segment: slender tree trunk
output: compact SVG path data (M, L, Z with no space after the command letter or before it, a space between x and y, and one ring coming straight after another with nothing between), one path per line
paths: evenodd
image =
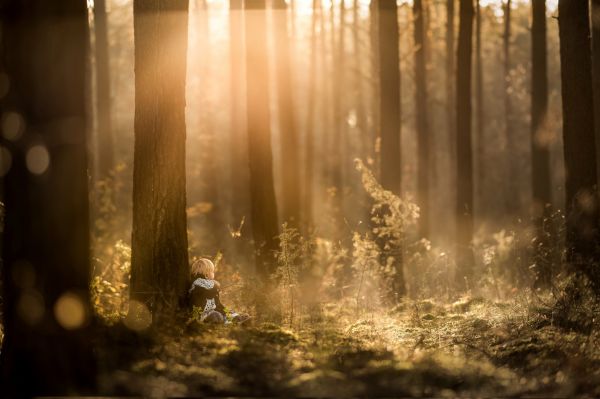
M273 8L275 47L277 82L278 112L281 137L281 147L282 157L285 161L285 166L282 170L282 183L283 199L282 210L283 222L287 222L290 227L299 227L301 205L300 180L300 153L293 96L292 78L290 60L290 51L292 43L288 30L288 12L285 0L274 0Z
M512 104L512 98L511 94L512 90L511 65L512 65L510 49L511 45L511 24L512 4L512 0L506 0L504 7L504 26L503 43L504 65L504 95L505 117L506 163L508 175L508 187L506 198L506 205L509 216L516 216L519 207L518 192L519 192L517 183L519 174L517 168L517 163L514 157L518 157L518 149L516 145L516 134Z
M483 92L483 68L481 32L482 25L482 21L480 0L476 0L476 76L475 80L476 84L476 122L477 152L477 178L476 182L477 190L477 199L479 203L479 215L482 216L482 206L484 193L483 186L485 179L485 141L484 132L485 114Z
M246 64L247 76L247 130L249 151L250 187L252 226L256 256L256 263L257 272L265 277L269 276L274 270L275 265L273 256L278 247L278 228L277 207L273 181L268 80L268 63L265 0L245 1Z
M594 98L595 128L595 132L597 151L596 150L597 158L600 156L600 0L591 0L591 14L592 44L593 76ZM600 162L598 162L597 169L597 175L600 180ZM597 186L600 187L600 181Z
M10 78L10 86L0 101L0 112L12 122L3 126L1 145L4 219L2 235L3 326L4 338L0 360L0 397L88 395L95 391L95 360L92 352L91 307L89 298L90 256L86 129L86 68L88 53L88 16L85 2L72 0L53 2L42 0L22 1L3 1L0 18L2 26L1 68Z
M460 23L457 54L457 74L456 81L457 95L456 100L457 130L457 210L456 258L457 268L456 278L459 289L468 289L472 275L472 271L474 263L474 257L472 248L473 228L473 177L471 132L472 110L471 101L472 37L474 9L472 0L460 0Z
M110 92L109 53L108 32L105 0L95 0L94 5L94 20L96 60L97 111L98 131L97 135L98 155L98 162L97 179L104 179L111 178L111 173L114 167L113 140L111 122L110 103L111 105Z
M600 274L598 270L598 205L596 188L597 180L597 169L592 81L591 49L588 1L559 0L559 27L563 113L563 134L566 175L566 201L567 225L566 229L567 261L577 270L584 272L594 285L596 292L600 294Z
M415 81L416 90L415 94L416 110L416 122L418 142L418 203L420 207L419 235L424 238L429 237L429 215L430 211L429 194L430 147L430 133L428 109L427 77L426 64L426 51L427 45L424 19L423 4L423 0L414 0L413 5L414 31L415 55Z
M315 151L315 122L317 102L317 73L318 69L317 60L318 56L317 39L317 31L318 19L321 18L320 0L313 0L312 7L310 49L309 94L309 98L307 122L307 127L305 139L305 165L303 199L303 213L302 217L303 223L303 231L306 236L310 232L313 224L313 189L314 181L313 177L315 172L314 163Z
M189 272L186 212L185 125L185 90L188 4L188 0L134 0L135 77L135 127L133 196L131 297L149 307L154 314L167 316L179 306L186 292Z
M532 187L533 201L532 206L533 218L536 230L536 238L534 260L536 267L536 286L546 288L550 287L552 277L547 254L549 250L546 228L550 212L551 198L550 156L549 141L546 122L548 107L548 78L546 32L546 0L532 0L532 79L531 110L531 142L532 164Z
M381 181L383 187L397 195L401 194L401 124L399 48L398 9L395 0L378 0L378 18L380 82L380 117L381 147ZM396 296L403 296L406 292L401 254L401 250L396 250L398 254L395 259L396 277L394 284L393 291Z
M445 68L446 88L446 124L448 132L451 165L454 166L456 158L456 117L455 113L456 109L455 102L455 81L456 77L455 73L456 69L455 48L455 31L454 27L455 15L455 0L446 0L447 21L446 24L446 64Z
M372 0L369 7L370 15L370 27L369 31L370 37L371 77L372 85L373 106L371 110L373 131L375 132L372 138L373 146L374 166L373 168L376 176L381 176L381 162L380 147L381 133L379 129L381 125L381 116L379 112L381 105L379 101L381 97L380 90L380 86L377 78L380 71L379 58L379 13L377 0Z

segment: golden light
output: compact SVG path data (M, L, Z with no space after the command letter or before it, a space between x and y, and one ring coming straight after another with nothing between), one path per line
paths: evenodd
M152 315L146 305L140 302L135 300L131 300L129 304L129 310L127 315L124 321L125 326L130 329L134 331L141 331L147 329L152 323Z
M87 320L87 312L82 300L79 295L71 292L66 292L57 300L54 306L54 315L59 324L64 328L68 330L72 330L83 327Z
M9 111L2 115L2 134L4 138L10 141L16 141L22 136L24 129L24 120L22 116L18 113Z
M28 150L26 156L26 164L28 169L31 173L39 175L44 173L48 169L50 162L50 156L45 146L41 145L35 145Z

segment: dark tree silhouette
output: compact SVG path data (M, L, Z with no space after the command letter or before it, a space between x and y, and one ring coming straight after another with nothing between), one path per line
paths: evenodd
M483 93L484 93L483 80L483 68L481 32L482 24L481 5L480 0L476 0L476 31L475 35L476 41L476 53L475 60L476 64L475 73L476 73L475 80L476 90L475 94L476 112L476 132L477 142L476 157L477 161L476 165L477 175L475 186L477 187L477 198L479 202L478 211L480 218L483 213L481 205L483 201L483 186L485 179L485 139L484 135L485 111Z
M106 10L106 0L94 0L94 21L96 64L97 112L98 134L97 138L98 154L98 160L97 179L104 179L110 178L114 165L113 134L112 130L110 106L111 101L110 94L109 51L107 19Z
M401 119L400 84L398 12L396 0L379 0L378 5L379 63L380 93L380 123L381 145L381 181L384 188L391 191L397 195L401 193L401 153L400 148L401 127L400 123ZM404 274L400 249L396 249L394 258L396 271L394 285L391 290L398 296L403 296L405 292Z
M552 279L551 272L547 267L549 259L545 258L549 249L547 239L546 220L549 216L551 200L550 153L546 121L548 109L548 77L546 31L546 0L532 0L532 81L531 104L531 143L532 165L532 191L533 197L532 209L534 222L536 230L535 258L536 272L536 285L542 287L549 287Z
M188 0L134 0L135 77L135 137L134 156L131 297L148 305L155 315L166 315L179 306L186 292L189 270L187 248L185 142L186 136L185 113L185 91Z
M301 206L300 181L300 157L299 142L293 97L292 76L292 71L290 63L290 51L292 43L288 30L287 5L285 0L273 0L273 23L275 42L275 50L279 127L281 139L281 152L285 165L282 169L282 214L283 222L287 222L292 227L299 227Z
M413 5L414 31L415 55L415 76L416 90L415 94L416 112L416 121L418 144L418 203L420 207L419 234L422 237L429 237L429 216L430 212L429 189L430 153L430 133L428 109L428 100L427 77L426 60L427 38L425 30L423 0L414 0Z
M567 224L566 229L567 261L576 269L585 273L594 284L596 292L600 293L600 275L597 264L598 228L598 204L596 188L597 176L596 142L594 128L594 118L589 11L589 1L559 0L559 27L563 113L563 129L564 155L566 171L566 202Z
M268 83L268 62L265 0L255 0L245 2L246 63L247 77L247 125L250 177L250 187L252 226L256 256L256 263L257 271L264 276L270 275L274 270L274 260L273 256L278 247L277 239L278 233L278 220L273 178Z
M95 386L95 364L91 344L89 285L90 277L89 224L86 131L86 68L88 52L88 24L86 3L78 0L57 1L2 1L1 8L3 69L10 81L10 87L0 104L2 116L13 118L12 128L4 126L1 147L5 215L2 239L3 321L4 340L0 360L0 397L53 395L91 394Z
M593 75L594 101L595 125L597 153L597 160L600 155L600 0L591 0L590 4L591 8L591 15L592 43ZM597 162L597 176L600 180L600 162ZM600 181L598 185L600 188Z
M471 130L472 108L471 101L472 37L474 9L472 0L460 0L460 8L459 15L460 21L457 54L456 96L457 166L457 192L456 213L457 219L456 252L457 270L456 277L458 288L466 289L472 274L474 259L472 248L473 228L473 179Z

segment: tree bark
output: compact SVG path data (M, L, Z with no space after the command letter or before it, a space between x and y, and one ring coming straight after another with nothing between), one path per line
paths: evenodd
M399 196L401 192L401 124L400 79L398 12L396 0L378 0L378 26L379 44L380 114L381 150L381 181L384 188ZM402 296L406 293L401 251L397 250L398 255L395 260L396 276L393 289L395 296Z
M185 118L185 97L188 0L134 0L135 79L135 132L133 186L132 264L131 279L131 298L146 304L154 315L168 316L179 307L186 292L189 275L186 209L186 183L185 150L186 131Z
M455 0L446 0L447 21L446 22L446 63L445 67L446 89L446 124L448 131L450 154L450 164L454 167L456 159L456 130L455 81L456 62L455 53L455 30L454 26L455 16Z
M98 152L98 162L97 179L110 179L114 166L113 139L110 106L111 102L110 91L109 52L108 33L106 9L106 4L105 0L94 0L94 23L96 58L97 116L98 126L97 138Z
M550 156L549 140L547 131L548 91L548 78L546 28L546 0L532 0L532 83L531 106L531 127L532 179L532 188L533 200L532 207L533 219L536 231L536 239L534 259L536 267L536 286L546 288L550 287L552 278L551 271L547 266L549 261L547 257L548 247L546 225L547 219L550 215L551 195Z
M597 176L596 142L594 128L594 106L592 84L591 48L590 37L589 10L588 1L559 0L559 27L563 113L563 134L566 175L566 206L567 222L566 231L567 261L576 269L586 274L594 285L596 292L600 294L600 274L598 270L598 204L596 188Z
M471 281L474 258L472 247L473 229L473 180L471 130L472 114L471 96L472 54L472 37L474 9L472 0L460 0L460 22L457 53L457 69L456 82L457 94L456 101L457 161L457 201L456 206L457 226L456 243L457 285L460 290L468 289Z
M481 41L481 29L482 21L480 0L476 0L476 75L475 79L476 87L476 126L477 148L477 178L476 182L477 190L477 198L479 202L479 207L478 211L480 218L482 215L482 206L484 193L483 186L485 179L485 139L484 134L485 118L485 114L483 92L483 65Z
M414 0L413 5L414 31L415 55L415 81L416 90L415 94L416 110L416 117L418 156L418 203L420 208L419 229L419 235L424 238L429 237L429 215L430 211L429 194L430 147L430 133L428 109L427 75L426 64L426 51L427 45L424 19L423 4L423 0Z
M287 222L290 227L298 228L300 224L301 195L300 190L300 153L295 111L293 97L293 90L290 60L290 51L292 43L288 29L288 10L285 0L273 0L273 10L275 49L279 127L281 138L281 149L282 157L285 161L285 165L282 169L282 187L283 197L282 212L283 222Z
M518 188L516 184L518 180L518 173L514 157L517 156L516 137L514 118L512 107L511 84L511 66L512 62L510 57L511 23L512 1L506 0L504 7L504 24L503 43L504 65L504 97L505 115L506 163L508 178L508 184L506 198L506 208L509 216L515 216L518 211Z
M597 159L600 155L600 0L591 0L591 15L592 43L592 56L593 76L594 100L595 134L597 151L596 149ZM597 162L597 177L600 179L600 162ZM598 183L598 187L600 187L600 181Z
M2 68L10 80L10 86L0 101L0 110L5 118L13 118L9 127L5 124L0 142L5 212L2 240L3 320L4 339L0 360L0 396L9 397L88 395L94 392L96 364L92 351L91 306L89 298L90 255L86 128L86 69L88 53L88 16L85 2L72 0L58 2L9 0L2 2Z
M267 41L265 0L245 1L246 64L247 72L247 130L249 151L250 187L252 226L256 256L256 267L259 274L265 277L269 276L275 271L274 253L278 248L278 226L277 207L273 179L271 141L268 80Z

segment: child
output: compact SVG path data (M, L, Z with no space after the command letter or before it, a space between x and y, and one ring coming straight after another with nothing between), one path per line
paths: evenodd
M189 291L191 305L195 308L199 308L201 312L200 321L219 324L227 324L232 322L243 323L250 318L245 315L240 315L234 312L228 312L220 301L219 295L220 285L218 281L214 280L215 267L212 261L205 258L201 258L194 262L191 267L191 274L193 282Z

